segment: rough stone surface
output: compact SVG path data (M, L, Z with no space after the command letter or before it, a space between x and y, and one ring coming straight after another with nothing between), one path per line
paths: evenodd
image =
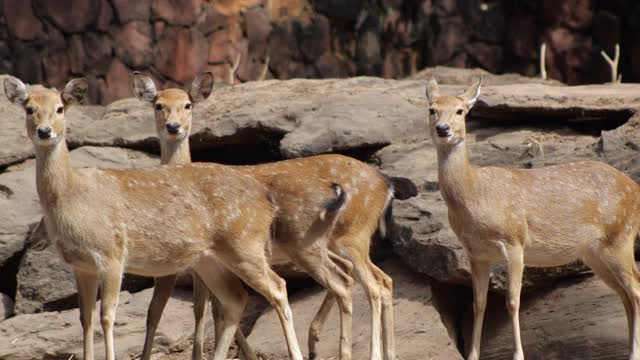
M448 335L433 304L433 294L428 280L415 275L397 261L390 260L382 264L382 269L394 279L395 332L397 353L398 358L410 360L427 359L462 359L453 341ZM258 319L248 339L257 352L269 359L275 358L280 359L287 357L287 351L278 317L273 309L270 309ZM353 359L368 359L370 338L370 315L368 301L360 285L355 285L353 301ZM316 290L290 296L290 301L299 342L304 355L308 354L307 345L308 326L323 300L325 292ZM319 358L328 359L338 356L339 319L337 307L330 314L322 333L319 348Z
M36 0L36 4L44 17L51 19L56 26L62 31L66 33L76 33L84 31L93 22L96 17L97 13L94 8L95 4L90 0L70 0L48 1Z
M130 21L138 20L142 21L146 21L150 18L151 10L151 6L152 0L140 0L136 1L122 0L112 0L116 15L121 23L126 23Z
M183 28L169 27L163 31L163 35L155 49L155 66L158 71L169 78L181 83L188 83L198 74L203 70L206 64L208 49L208 45L205 37L198 30Z
M8 29L16 38L29 41L43 36L43 26L39 19L34 16L33 12L32 1L30 0L7 0L3 2L3 13L7 22Z
M0 322L12 316L14 311L14 301L9 296L2 293L0 293Z
M152 4L152 14L153 16L163 20L172 25L183 26L188 26L194 24L202 11L202 0L155 0Z
M617 294L596 277L589 277L582 280L570 280L559 284L556 288L527 296L522 299L520 313L521 335L525 357L529 359L546 359L550 360L571 359L593 360L598 359L623 359L629 356L627 336L627 322L624 308ZM512 358L512 326L502 297L490 302L485 321L481 350L481 359L494 360ZM467 316L465 330L465 342L470 343L471 316ZM471 315L470 307L466 314Z
M114 34L114 45L116 55L126 64L135 68L143 67L150 64L153 59L153 52L151 46L152 40L151 27L148 22L132 21L117 29Z
M59 312L49 312L16 316L0 323L0 336L4 339L0 343L0 358L8 360L28 360L38 358L57 359L82 358L82 331L78 309ZM146 313L153 290L148 290L135 294L121 292L114 330L116 358L121 359L137 356L141 353L144 337ZM167 305L167 309L172 309L163 314L154 342L154 352L167 352L188 347L188 340L193 330L193 319L191 295L180 290L175 290ZM102 332L100 328L99 311L95 311L94 322L94 348L96 359L104 359L104 352ZM101 308L98 301L96 308Z

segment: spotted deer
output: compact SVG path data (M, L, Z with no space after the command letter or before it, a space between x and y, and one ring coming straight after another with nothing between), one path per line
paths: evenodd
M372 330L370 358L374 360L381 359L384 347L384 360L395 359L395 349L393 333L392 279L370 261L369 254L370 240L380 223L392 197L392 190L383 177L372 167L348 157L337 155L323 155L313 157L283 161L260 165L234 167L240 172L251 175L266 185L276 196L276 202L280 210L276 216L276 229L296 228L299 215L307 212L312 203L308 197L314 192L301 193L297 189L301 179L320 179L342 185L350 198L327 243L332 260L348 268L353 267L355 278L366 290L372 311ZM162 162L190 163L189 140L192 119L191 104L204 100L211 92L213 79L210 74L205 73L195 78L189 92L179 89L169 89L158 91L150 78L139 73L134 73L133 80L134 93L139 99L153 104L156 127L160 141ZM336 299L341 310L341 326L340 359L351 359L351 296L335 289L331 283L315 275L296 251L288 250L288 257L274 256L272 264L291 260L306 270L329 291L309 330L309 359L316 359L320 332ZM154 333L164 305L173 285L173 280L167 280L165 290L155 292L151 307L157 309L149 313L145 354L149 354ZM194 311L196 315L196 334L194 342L194 360L202 347L202 321L205 303L209 294L195 276L194 281ZM274 249L288 249L285 245L297 237L295 233L285 231L277 233L274 242ZM245 354L253 353L240 332L237 339ZM307 188L311 189L321 184L304 181ZM214 318L218 312L213 300L212 307Z
M640 222L640 187L623 173L604 163L591 161L570 163L529 170L473 166L469 161L465 123L466 116L480 95L481 79L460 96L440 95L436 79L428 81L426 93L429 104L430 134L437 150L438 172L441 193L448 207L448 218L451 226L470 258L474 298L474 322L470 352L467 360L479 359L482 328L487 296L490 267L496 261L506 261L508 272L507 306L514 331L514 360L524 359L520 333L519 315L520 295L524 265L543 267L563 265L580 258L621 297L627 315L631 350L630 359L640 360L640 275L634 262L634 241L638 233Z
M269 268L266 253L270 246L272 226L277 209L267 188L253 177L227 166L212 164L199 164L123 170L80 169L71 167L65 136L65 111L83 99L87 89L86 79L72 79L60 94L54 90L29 91L21 81L9 76L4 82L5 94L11 102L21 105L25 109L27 134L34 146L36 157L36 184L47 232L65 262L72 267L77 282L84 346L84 359L93 359L93 316L98 288L101 288L101 321L107 360L114 360L113 327L123 271L157 278L192 268L209 290L215 292L220 306L222 338L231 341L246 302L246 293L240 292L241 280L266 297L275 308L282 323L290 357L296 360L302 360L294 329L284 281ZM345 195L336 196L336 189L330 188L317 197L316 207L322 205L316 234L325 234L333 227L337 213L343 207ZM216 344L214 360L222 360L227 356L222 344Z

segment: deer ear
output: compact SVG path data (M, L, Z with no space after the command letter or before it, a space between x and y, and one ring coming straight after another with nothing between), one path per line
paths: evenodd
M157 94L157 90L155 85L152 79L145 75L139 72L135 71L133 74L132 83L133 92L135 97L142 101L153 102L156 98Z
M16 104L21 105L25 103L29 96L29 94L24 83L20 80L12 76L8 76L4 82L4 86L5 94L10 101Z
M429 102L429 103L433 103L435 100L439 95L439 87L437 82L435 78L431 77L427 84L426 91L426 96Z
M88 87L86 79L82 78L76 78L69 81L63 90L61 94L62 99L65 104L78 104L82 102L85 97Z
M468 107L471 108L476 102L481 92L482 78L480 77L477 82L467 89L463 96Z
M213 74L210 72L205 72L197 76L196 76L192 82L189 94L191 101L195 103L206 100L211 94L213 89L214 81Z

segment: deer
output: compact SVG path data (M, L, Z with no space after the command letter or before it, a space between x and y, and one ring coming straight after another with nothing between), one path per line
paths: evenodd
M392 187L380 173L369 165L341 155L322 155L305 158L286 160L267 164L233 167L241 172L250 175L264 183L273 193L281 195L275 202L282 210L276 216L276 223L295 228L299 212L306 212L310 204L306 196L289 196L293 189L290 185L276 186L275 179L295 184L299 178L310 177L341 184L350 197L342 215L338 218L328 243L331 259L348 272L352 270L355 278L366 290L372 310L370 356L372 360L380 360L384 349L384 360L396 359L393 326L392 280L368 258L371 238L378 228L384 229L384 216L393 197ZM203 73L195 78L189 91L175 88L158 91L152 79L135 71L132 79L134 95L139 99L153 105L155 125L160 143L162 163L190 163L189 138L192 121L192 110L185 108L186 104L204 100L211 94L213 79L210 73ZM351 359L351 308L341 304L345 300L336 295L329 283L317 281L329 290L310 327L308 341L309 359L316 359L320 333L331 309L337 301L341 311L340 359ZM151 302L148 323L143 359L147 359L151 351L152 340L164 306L173 286L174 280L166 280L165 290L155 292ZM194 280L194 310L196 321L196 333L194 340L193 359L200 359L204 310L209 293L195 275ZM237 332L236 339L246 357L251 357L253 353L241 332ZM291 237L290 233L276 234L274 248L287 237ZM212 312L215 320L219 313L213 292L212 297ZM206 83L206 97L193 94L193 89L201 89ZM302 265L294 256L287 260Z
M465 118L480 96L482 82L481 78L460 96L440 95L437 81L433 78L428 81L426 89L430 134L437 151L438 175L440 190L448 209L448 219L452 229L465 249L470 260L473 289L474 324L468 360L477 360L480 355L481 338L491 264L500 261L506 261L508 274L507 307L513 327L514 360L524 359L520 330L519 312L523 270L525 265L540 267L558 266L580 259L617 293L623 302L628 322L630 353L630 360L640 360L640 275L634 261L634 242L640 226L640 186L622 172L604 163L589 161L561 164L535 169L515 169L473 166L469 161Z
M282 325L290 357L295 360L303 360L296 337L284 280L270 269L267 254L270 247L276 208L273 196L264 185L252 177L227 166L215 164L196 164L120 170L71 167L66 138L65 114L68 108L82 101L87 91L86 79L72 79L60 93L56 90L28 90L23 82L14 77L7 77L4 82L5 94L12 103L22 106L25 112L27 134L33 144L36 158L36 184L45 224L50 240L65 262L71 266L77 282L80 316L83 332L84 359L93 360L93 317L98 289L101 294L100 317L107 360L115 360L113 329L123 272L155 277L162 277L191 268L217 297L220 307L222 341L216 345L214 360L224 360L228 348L223 345L230 343L247 300L246 294L239 290L242 281L264 296L275 308ZM323 236L332 229L347 197L338 185L314 192L319 216L314 222L316 235Z

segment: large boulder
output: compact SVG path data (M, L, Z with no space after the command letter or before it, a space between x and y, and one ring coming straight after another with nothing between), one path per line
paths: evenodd
M16 316L0 323L0 354L0 358L8 360L55 359L82 358L82 330L79 318L79 309L58 312L49 312ZM114 330L116 358L121 359L137 356L141 353L144 340L146 312L153 290L146 290L136 294L121 292ZM165 352L188 347L189 338L193 332L193 316L190 293L176 290L166 306L172 311L165 311L161 320L156 334L153 348L154 352ZM103 335L100 327L99 312L96 310L94 320L94 348L96 359L104 359ZM100 309L99 301L95 308Z
M0 321L2 321L12 316L13 315L14 307L14 301L9 296L2 293L0 293Z
M29 313L46 310L54 310L72 307L76 304L76 289L74 277L70 269L53 250L41 252L27 250L21 261L17 274L16 313ZM30 161L13 171L0 175L0 184L4 184L14 195L8 199L12 201L1 208L12 213L13 221L2 221L3 226L13 226L2 233L11 235L11 241L7 247L15 252L22 250L29 230L40 220L40 207L35 187L34 161ZM127 168L156 166L160 162L157 158L138 151L105 147L82 147L71 152L72 165L78 167L97 167L123 169ZM152 285L149 281L134 277L123 284L125 288L134 291Z
M394 279L394 305L396 348L398 358L407 360L430 359L463 359L455 346L455 341L450 338L438 312L434 307L433 293L428 279L415 275L396 259L386 261L380 267ZM274 310L270 309L258 319L248 339L250 343L258 353L269 359L282 359L288 356L279 320ZM359 285L355 285L353 301L353 359L363 359L369 357L370 331L370 315L369 304L364 292ZM324 297L325 292L315 289L292 295L290 299L297 335L303 354L307 354L308 327ZM338 312L335 308L331 313L322 332L319 347L319 358L329 359L338 356L339 332L339 319Z
M617 294L596 277L590 277L580 280L571 280L560 283L553 289L526 296L522 299L520 313L521 335L525 357L529 359L563 360L568 359L592 360L599 359L623 359L629 356L626 315L622 304ZM506 359L512 357L513 347L513 335L511 323L503 297L494 297L489 303L485 319L480 358L488 360ZM472 324L472 311L470 307L466 310L465 333L465 344L469 344Z

